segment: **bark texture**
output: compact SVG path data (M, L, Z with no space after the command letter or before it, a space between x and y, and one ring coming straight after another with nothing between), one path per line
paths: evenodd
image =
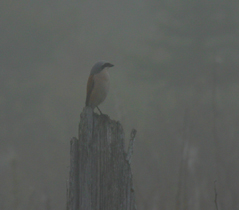
M100 115L93 113L91 108L85 107L82 113L79 128L79 140L75 138L71 139L70 170L69 188L67 195L67 209L72 210L136 210L135 199L130 165L130 161L133 151L133 144L135 137L136 131L132 130L128 151L128 153L125 152L124 145L124 132L120 123L112 120L106 115Z

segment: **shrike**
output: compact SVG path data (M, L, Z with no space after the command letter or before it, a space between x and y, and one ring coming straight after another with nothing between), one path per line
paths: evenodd
M113 67L114 65L108 62L104 61L99 61L92 67L89 78L88 77L86 100L85 105L91 107L94 111L95 107L96 107L102 115L102 113L98 106L104 101L107 96L109 90L110 80L109 74L107 70L108 70L109 67Z

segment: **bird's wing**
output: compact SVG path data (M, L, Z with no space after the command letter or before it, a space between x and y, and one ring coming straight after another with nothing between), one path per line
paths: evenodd
M85 105L88 106L89 104L90 97L94 86L94 75L90 75L88 79L87 86L87 92Z

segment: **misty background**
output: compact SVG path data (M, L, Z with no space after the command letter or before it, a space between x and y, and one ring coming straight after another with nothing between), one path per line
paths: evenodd
M69 172L69 159L70 139L77 134L80 115L85 103L86 84L91 67L98 60L106 60L116 65L110 70L111 80L110 92L105 102L100 107L102 112L121 122L125 131L126 146L128 141L131 128L136 128L138 132L131 164L137 204L139 210L173 209L208 210L215 209L215 189L217 193L217 202L220 209L232 210L239 209L239 166L239 117L239 76L239 2L230 0L193 0L150 0L114 1L106 0L74 1L52 0L32 1L28 0L16 1L1 0L0 5L0 117L0 210L22 209L47 210L55 209L64 210L66 205L66 183Z

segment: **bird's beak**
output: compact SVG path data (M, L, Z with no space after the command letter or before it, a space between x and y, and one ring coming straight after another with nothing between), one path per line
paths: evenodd
M114 65L110 63L109 62L108 67L113 67Z

